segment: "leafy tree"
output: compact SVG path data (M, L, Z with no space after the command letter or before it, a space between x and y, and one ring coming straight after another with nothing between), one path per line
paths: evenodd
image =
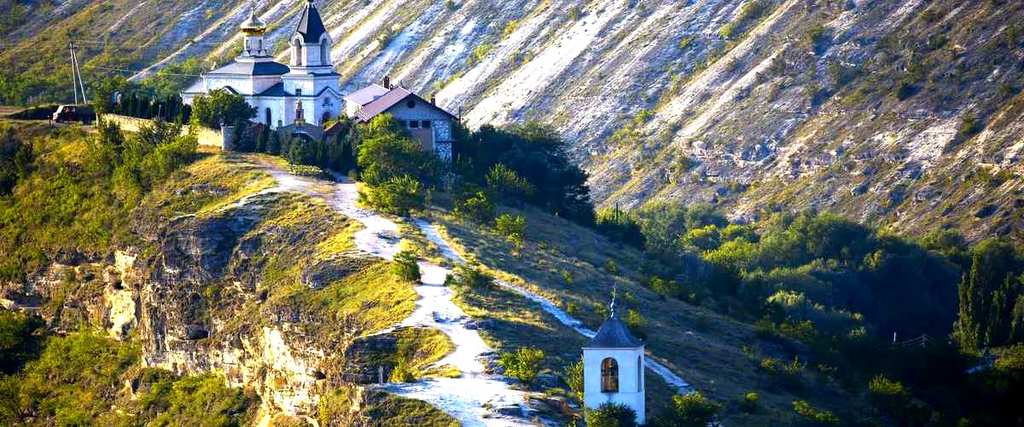
M426 201L425 190L418 180L408 175L402 175L389 178L376 186L369 188L364 194L366 203L387 213L399 215L406 215L413 210L423 209Z
M219 129L222 124L229 125L236 125L255 117L257 111L248 104L242 96L231 93L223 89L217 89L204 96L197 97L193 102L192 113L192 119L197 123L208 128Z
M633 427L637 426L636 419L636 412L631 408L623 404L611 403L605 403L595 409L590 409L585 412L585 419L588 427Z
M439 166L437 158L423 150L421 145L409 138L390 115L383 114L376 117L369 123L361 127L360 132L361 141L358 146L357 161L364 182L371 186L377 186L395 177L406 175L426 184L434 183Z
M500 129L485 125L475 132L465 135L460 130L455 155L457 168L465 180L485 186L488 173L499 164L512 171L534 189L533 193L525 195L526 202L585 225L593 224L593 214L586 174L568 158L564 150L565 144L551 128L533 122Z
M713 250L718 248L721 242L721 236L718 227L714 225L708 225L703 227L689 230L686 234L681 237L680 243L683 248L700 252Z
M998 240L986 240L971 250L971 265L969 273L964 277L959 287L959 316L955 329L957 340L964 349L974 351L992 345L1003 345L1012 343L1014 336L1014 313L1024 292L1024 258L1010 242Z
M402 251L395 255L394 259L393 272L403 280L413 282L418 282L420 279L420 271L418 263L418 258L414 252L408 251Z
M519 380L528 385L532 385L536 378L539 372L541 363L545 356L544 352L536 348L524 347L512 352L501 353L499 365L503 367L505 371L505 375Z

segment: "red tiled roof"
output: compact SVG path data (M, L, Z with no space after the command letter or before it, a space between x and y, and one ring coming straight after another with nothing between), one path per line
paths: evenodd
M447 115L453 120L458 120L455 116L450 113L423 99L405 88L398 87L366 104L357 112L356 117L360 122L367 122L396 105L404 101L410 97L414 97L417 101L429 106Z

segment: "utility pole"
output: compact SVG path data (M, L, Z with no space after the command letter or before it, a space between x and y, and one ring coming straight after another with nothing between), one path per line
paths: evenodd
M71 62L73 78L72 86L74 94L75 103L77 106L78 102L77 72L77 68L75 64L74 46L73 42L69 42L69 46Z
M77 53L72 49L76 71L78 76L78 81L80 86L82 97L83 104L88 104L88 101L81 72L80 65L77 58Z

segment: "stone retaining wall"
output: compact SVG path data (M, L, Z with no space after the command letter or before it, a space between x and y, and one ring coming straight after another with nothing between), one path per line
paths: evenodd
M199 145L204 146L216 147L225 150L230 150L233 143L233 133L229 127L218 131L200 126L182 125L182 133L186 134L194 129L196 134ZM114 114L103 114L98 117L100 121L117 124L123 131L130 132L137 132L145 126L152 125L154 120L131 117Z

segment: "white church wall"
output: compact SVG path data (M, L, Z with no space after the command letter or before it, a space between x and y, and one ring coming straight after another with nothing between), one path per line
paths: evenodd
M645 414L644 375L643 369L644 363L643 349L593 349L585 348L583 357L584 369L584 402L586 407L595 409L606 403L616 403L626 405L636 411L638 422L643 423L646 418ZM609 357L614 359L618 366L619 391L615 393L608 393L602 392L602 362Z
M263 92L270 88L281 81L280 77L275 75L269 76L254 76L252 84L254 89L253 94L258 94Z

